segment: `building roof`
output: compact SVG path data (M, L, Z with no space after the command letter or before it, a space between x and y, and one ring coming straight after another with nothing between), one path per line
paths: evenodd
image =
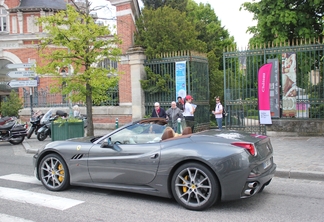
M21 0L20 6L10 9L11 12L22 11L35 11L44 10L46 11L51 10L55 11L60 10L66 10L66 5L67 3L63 0Z

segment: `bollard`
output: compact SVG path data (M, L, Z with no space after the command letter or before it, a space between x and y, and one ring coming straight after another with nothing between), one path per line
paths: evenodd
M118 118L116 118L115 125L116 130L119 126Z
M181 125L180 122L181 124L181 120L179 117L177 120L177 134L181 134L181 127L180 129Z

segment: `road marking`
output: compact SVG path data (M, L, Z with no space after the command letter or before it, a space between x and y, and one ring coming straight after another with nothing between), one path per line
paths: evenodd
M81 201L67 198L57 197L52 195L42 194L34 192L27 191L16 189L10 188L0 187L0 198L12 201L16 201L16 202L33 204L33 205L46 207L55 209L60 210L65 210L75 206L79 204L84 203L84 201Z
M9 215L3 214L0 213L0 221L7 222L35 222L30 220L29 220L13 216Z
M21 182L34 184L41 185L41 182L40 181L36 179L37 178L33 176L29 176L20 174L10 174L8 175L0 176L0 179L3 179L8 180Z

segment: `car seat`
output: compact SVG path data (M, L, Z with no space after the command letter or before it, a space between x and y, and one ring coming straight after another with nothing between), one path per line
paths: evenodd
M164 140L172 138L176 135L175 134L174 130L170 127L166 127L162 135L161 139Z
M183 130L182 135L185 135L192 134L192 131L191 127L185 127Z

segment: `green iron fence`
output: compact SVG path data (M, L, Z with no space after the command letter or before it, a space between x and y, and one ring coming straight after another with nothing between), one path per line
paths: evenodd
M27 89L23 88L23 106L26 108L31 106L31 101L33 107L53 107L64 106L68 107L69 106L69 102L66 96L67 95L63 95L60 93L51 93L49 87L38 89L38 87L34 87L32 95L32 100L30 97L30 90L25 90ZM119 104L119 90L118 86L111 88L107 90L107 95L109 98L108 100L103 102L100 104L92 104L95 106L118 106ZM82 106L86 105L82 102L74 102L74 104L78 104L78 105Z
M185 51L187 52L181 52L166 54L161 58L147 60L144 65L150 69L153 73L158 74L164 79L166 87L156 92L151 92L145 91L145 115L147 116L151 115L155 102L159 102L162 108L167 109L170 107L171 101L176 101L177 96L176 93L176 84L175 80L176 76L176 62L186 61L186 84L187 94L192 95L194 99L193 103L197 105L195 113L195 131L202 129L209 128L210 120L209 89L208 61L206 56ZM152 80L149 85L156 86L156 82Z
M260 49L254 49L243 51L223 52L224 76L224 102L226 109L229 114L225 121L226 129L237 129L257 133L266 134L266 126L259 124L257 87L258 89L258 70L263 64L267 63L269 59L278 59L279 83L279 100L277 104L280 106L280 113L276 118L299 118L303 119L314 118L324 118L324 89L323 74L324 68L323 64L324 44L310 44L308 45L283 46ZM290 86L293 93L288 95L286 88L285 73L285 68L288 67L283 58L287 55L295 54L295 82Z

